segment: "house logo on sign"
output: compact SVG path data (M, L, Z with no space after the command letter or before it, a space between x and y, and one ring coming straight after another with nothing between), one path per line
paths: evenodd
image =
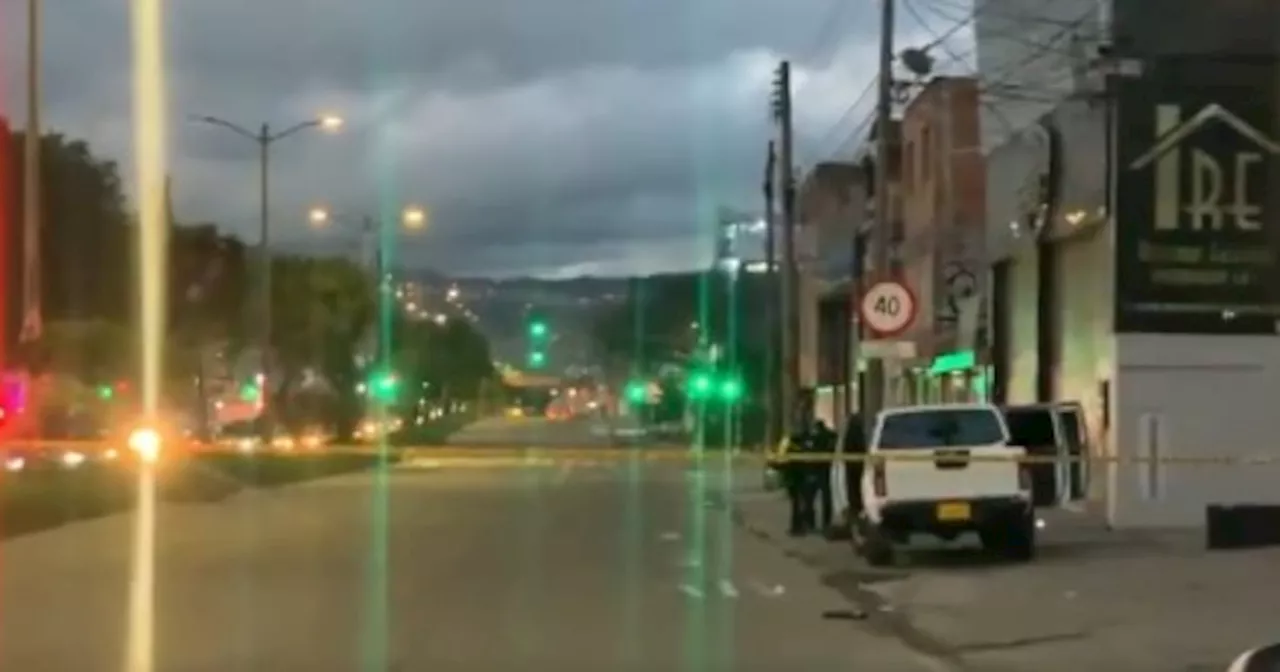
M1251 198L1250 186L1260 179L1265 156L1280 155L1280 145L1243 119L1215 103L1206 106L1184 123L1181 105L1157 105L1155 110L1157 143L1128 166L1132 170L1142 170L1154 165L1154 230L1159 231L1183 230L1184 217L1190 231L1262 231L1262 204ZM1201 147L1184 148L1191 136L1214 122L1226 124L1241 140L1233 151L1212 153ZM1182 163L1189 160L1189 188L1184 189Z

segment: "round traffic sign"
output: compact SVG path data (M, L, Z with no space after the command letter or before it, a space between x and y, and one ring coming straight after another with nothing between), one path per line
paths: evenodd
M894 336L906 330L915 319L917 307L915 297L908 287L900 282L882 281L873 285L863 294L860 304L860 316L865 327L876 335L883 337Z

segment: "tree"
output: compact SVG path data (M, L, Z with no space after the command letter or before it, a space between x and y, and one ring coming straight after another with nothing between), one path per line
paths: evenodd
M292 394L308 370L313 371L326 381L334 393L334 406L331 410L338 422L340 432L349 432L359 420L360 403L355 392L359 374L355 359L361 341L374 325L376 312L373 278L361 267L344 259L283 256L272 260L272 353L275 366L273 373L281 379L276 391L275 410L287 424L295 424L289 405Z
M602 311L593 329L597 346L610 365L615 381L638 375L651 380L660 379L663 392L662 409L655 409L653 416L670 419L684 403L683 381L673 381L659 372L709 367L733 372L742 380L743 396L739 409L745 418L759 414L765 395L765 366L768 361L769 335L766 311L761 309L770 298L764 277L746 273L735 278L724 273L709 273L654 276L633 280L626 301ZM712 345L721 355L714 365L706 362Z
M220 233L213 223L184 226L175 224L169 234L169 327L185 341L201 345L226 341L238 344L243 341L250 316L247 310L250 285L249 253L244 243L236 237Z
M57 321L47 323L36 350L41 369L63 376L73 377L90 384L107 383L134 376L137 370L138 342L127 327L102 320L88 321Z
M456 319L441 324L433 321L402 315L396 319L396 329L392 352L393 367L421 390L420 397L444 404L458 400L475 401L483 394L485 385L493 383L497 377L487 339L467 321Z
M653 376L664 365L689 363L698 353L699 347L715 344L726 352L735 353L738 361L748 364L768 346L765 319L766 283L759 276L743 274L735 280L723 273L657 275L633 280L626 300L603 311L594 323L595 340L603 355L623 371L639 370L642 375Z
M41 294L44 320L103 320L124 324L131 316L133 301L134 258L127 203L116 163L96 156L86 142L54 133L41 137ZM9 161L2 189L8 192L8 210L3 213L9 229L1 234L8 243L4 262L8 287L22 288L23 213L23 133L4 130L0 135L7 143ZM14 343L22 320L20 291L9 292L4 333L7 344Z

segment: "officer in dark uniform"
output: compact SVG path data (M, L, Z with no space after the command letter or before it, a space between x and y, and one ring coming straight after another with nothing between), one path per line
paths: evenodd
M816 460L806 464L812 472L808 482L813 489L812 497L818 500L820 516L820 526L816 529L826 531L831 528L833 520L833 507L831 485L832 462L828 460ZM813 449L816 454L829 456L835 453L838 435L819 418L813 424ZM810 511L812 516L812 505Z
M845 482L851 513L858 514L862 512L862 479L867 451L867 443L863 417L859 412L850 415L846 423L843 450L847 459L844 466L845 472Z
M790 436L783 476L786 486L790 512L789 533L793 536L802 536L812 531L814 526L814 513L813 508L815 490L811 482L813 471L810 464L802 458L815 452L812 425L807 423L801 426L800 430Z
M829 527L831 523L832 509L830 486L830 461L820 457L834 452L834 435L821 420L812 420L810 414L806 413L806 422L800 425L800 430L791 436L788 456L800 458L787 462L785 476L790 504L790 534L798 536ZM818 524L814 501L822 495L822 528Z

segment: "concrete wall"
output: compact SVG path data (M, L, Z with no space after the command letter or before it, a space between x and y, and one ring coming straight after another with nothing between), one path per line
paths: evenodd
M1027 403L1035 401L1037 323L1036 319L1038 262L1032 233L1026 224L1035 206L1033 199L1038 179L1047 172L1048 160L1048 139L1038 127L1033 126L1008 136L987 155L987 191L986 195L987 229L986 250L989 261L1010 259L1010 330L1008 344L1011 367L1007 394L1009 403Z
M1118 369L1113 414L1116 419L1113 437L1118 457L1128 459L1217 457L1223 459L1280 458L1276 437L1280 435L1280 414L1275 410L1280 389L1280 339L1268 336L1183 336L1179 335L1122 335L1117 338ZM1107 512L1116 526L1182 526L1200 524L1206 504L1250 502L1280 503L1280 464L1171 464L1113 464L1105 474L1112 497Z

